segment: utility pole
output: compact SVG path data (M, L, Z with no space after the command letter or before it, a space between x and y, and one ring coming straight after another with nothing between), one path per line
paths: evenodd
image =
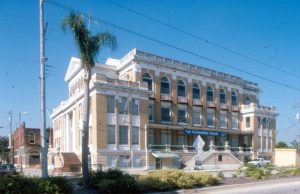
M13 141L12 126L12 111L10 111L8 112L9 116L9 120L10 134L9 142L10 148L10 163L12 164L14 163L13 156Z
M42 151L41 155L42 177L47 179L48 175L48 168L47 161L48 147L46 139L46 110L46 98L45 93L46 95L45 88L45 64L47 60L45 56L45 48L44 44L45 40L44 34L46 30L45 26L44 25L44 2L45 1L41 0L39 1L40 21L40 102L41 110L40 108L41 120L41 129L40 127L41 133L41 151Z

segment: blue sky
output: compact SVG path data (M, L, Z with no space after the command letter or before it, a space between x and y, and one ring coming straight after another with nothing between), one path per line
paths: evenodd
M46 55L49 59L47 70L46 88L47 98L47 108L51 109L67 98L67 86L64 81L64 77L70 58L78 55L70 33L64 34L60 28L61 20L69 12L58 6L54 6L53 2L78 10L86 14L91 13L95 18L95 22L90 26L93 32L108 30L114 33L118 40L118 47L116 51L103 50L98 59L102 63L109 57L121 57L132 49L136 48L159 55L199 65L239 76L250 81L257 82L261 87L260 100L261 105L276 106L278 110L277 127L278 132L277 140L283 140L289 143L300 133L300 125L296 124L295 115L300 109L293 106L300 101L300 72L299 68L300 54L300 1L282 0L212 0L208 1L200 0L110 0L131 9L192 34L202 38L202 41L198 39L155 22L105 0L98 1L86 0L45 0L45 20L48 24L46 39ZM26 122L28 127L39 127L39 19L38 0L0 0L0 116L0 126L5 127L0 130L0 135L8 135L8 111L13 110L13 130L18 126L18 112L29 112L29 115L22 116L21 120ZM213 60L218 62L212 62L204 59L133 34L122 30L116 26L120 26L146 36ZM99 19L107 21L115 26L102 23ZM285 84L290 86L279 85L269 80ZM242 71L231 69L227 65L240 69ZM229 52L228 49L235 51L237 53ZM47 125L50 126L49 119Z

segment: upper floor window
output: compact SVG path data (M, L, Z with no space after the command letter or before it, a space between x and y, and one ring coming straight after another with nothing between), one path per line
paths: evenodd
M108 141L107 139L109 145L110 144L115 144L115 125L109 125L107 126L108 130L108 134L107 132L108 136Z
M223 110L221 110L220 113L220 128L227 128L227 111Z
M154 106L154 102L152 101L151 100L148 104L148 118L149 122L154 122L154 114L155 116L154 112L155 112Z
M249 96L247 96L245 100L245 105L248 105L252 102Z
M123 144L128 144L128 126L119 126L119 144L125 145Z
M171 109L171 104L169 103L164 103L163 105L162 103L161 110L161 122L171 122L171 111L170 107Z
M169 94L170 92L170 86L169 81L166 77L162 77L161 80L161 94Z
M246 128L250 128L250 117L246 117Z
M143 76L143 81L146 82L147 82L148 86L148 90L151 91L152 91L152 80L151 76L147 73L146 72Z
M232 112L232 129L237 130L238 128L238 121L239 121L238 117L238 113L234 112Z
M178 96L185 97L185 85L183 81L181 80L179 80L178 83Z
M107 113L115 113L115 101L114 98L115 100L114 96L107 96Z
M225 104L226 102L226 95L223 89L220 89L220 103Z
M187 115L186 116L187 113L186 108L187 110L186 106L182 106L178 107L178 123L182 123L180 124L185 123L186 123L186 119Z
M132 131L131 136L132 134L131 140L133 145L138 145L139 143L139 127L132 127Z
M193 113L192 118L193 126L200 126L201 124L201 108L199 107L193 107L193 111L192 115Z
M135 99L132 99L132 105L131 103L132 107L132 115L138 116L139 114L139 100Z
M31 144L35 144L35 133L34 132L30 132L29 137L29 143Z
M232 97L231 98L233 99L231 99L233 107L234 105L235 107L238 103L237 95L236 92L232 91Z
M193 99L200 99L200 89L198 84L194 83L193 86Z
M208 110L207 108L207 127L214 127L215 125L214 126L215 116L215 109L213 109L209 108Z
M207 101L213 101L214 97L213 90L211 86L208 86L207 89Z
M128 101L126 97L122 97L121 100L121 102L119 104L119 114L128 114Z

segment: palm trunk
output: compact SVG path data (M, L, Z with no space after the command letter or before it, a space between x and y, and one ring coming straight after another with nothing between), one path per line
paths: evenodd
M90 106L90 96L89 98L90 90L89 86L90 78L90 69L85 69L84 72L84 92L83 111L83 122L82 141L82 171L84 187L87 187L88 185L89 178L88 165L88 154L89 150L88 146L89 134L89 126Z

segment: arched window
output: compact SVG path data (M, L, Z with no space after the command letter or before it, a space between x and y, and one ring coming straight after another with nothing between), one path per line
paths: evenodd
M193 86L193 99L200 99L200 89L198 84L194 83Z
M207 89L207 101L213 101L214 97L213 94L213 90L211 86L208 86Z
M250 102L252 102L250 97L248 95L245 100L245 105L248 105L252 103Z
M178 96L185 97L185 85L183 81L181 80L179 80L178 83Z
M232 95L231 99L232 103L233 106L237 106L238 102L237 96L236 92L232 91Z
M226 95L223 89L220 89L220 103L225 104L226 102Z
M161 80L161 94L169 94L170 92L170 88L169 90L170 84L169 86L169 81L166 77L162 77Z
M143 81L146 82L147 82L148 86L148 90L151 91L152 91L152 80L151 76L147 73L146 72L143 76Z

